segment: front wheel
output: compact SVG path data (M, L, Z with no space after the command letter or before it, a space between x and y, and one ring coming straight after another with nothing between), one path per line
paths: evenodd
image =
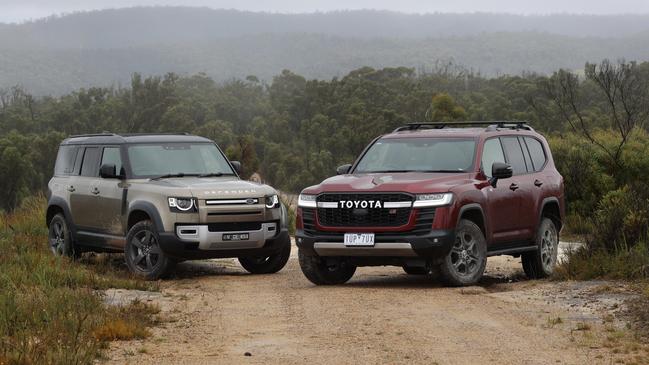
M135 275L147 280L156 280L165 275L173 268L174 262L165 255L162 251L159 244L159 236L152 222L147 220L135 224L129 231L126 238L125 251L125 261L131 272Z
M351 279L356 270L356 266L350 265L339 259L332 259L326 260L317 256L304 255L300 249L298 255L300 267L303 273L308 280L317 285L333 285L342 284Z
M534 279L544 278L550 276L554 271L557 262L559 237L557 229L552 219L544 218L540 225L536 240L537 246L537 250L532 252L522 254L521 259L524 271L529 278Z
M242 267L249 272L253 274L269 274L278 272L285 266L289 259L291 250L290 240L288 238L282 245L281 250L277 253L269 256L257 257L241 257L238 259Z
M440 270L443 278L446 283L452 286L461 286L474 285L479 281L483 274L486 266L487 256L487 250L485 237L481 230L474 222L462 219L456 229L456 238L452 248L448 255L443 259L440 265Z

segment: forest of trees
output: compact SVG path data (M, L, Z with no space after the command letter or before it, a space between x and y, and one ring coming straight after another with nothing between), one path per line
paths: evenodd
M500 14L405 14L375 11L354 11L307 14L275 14L193 8L151 7L97 11L49 18L21 24L0 26L0 89L22 84L33 95L61 95L84 87L129 85L129 74L160 75L170 71L184 76L202 72L219 82L254 75L268 83L285 68L308 78L329 79L335 76L340 78L355 69L365 66L377 68L405 66L428 72L450 62L486 76L532 72L549 74L560 68L580 70L587 60L618 59L649 60L649 15L612 15L608 16L570 15L525 16Z

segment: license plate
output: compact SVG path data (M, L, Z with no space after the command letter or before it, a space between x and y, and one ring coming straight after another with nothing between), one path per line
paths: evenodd
M346 233L344 236L344 242L345 246L374 246L374 233Z
M249 240L249 233L237 233L233 234L223 234L222 236L222 240L225 241L242 241Z

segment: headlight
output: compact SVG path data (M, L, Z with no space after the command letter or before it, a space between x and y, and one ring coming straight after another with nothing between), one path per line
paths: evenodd
M171 197L167 199L171 211L180 212L195 212L197 209L197 205L194 198L189 198Z
M266 208L271 209L279 207L280 204L279 201L278 195L274 195L270 196L266 196L265 199L265 204Z
M432 207L448 205L452 202L453 197L453 193L437 193L435 194L421 194L417 195L416 199L412 207Z
M298 205L299 207L303 207L316 208L316 195L300 194L298 200Z

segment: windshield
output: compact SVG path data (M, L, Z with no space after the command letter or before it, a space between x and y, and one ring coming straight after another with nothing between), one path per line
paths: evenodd
M409 172L413 171L424 172L463 172L469 170L473 164L475 148L475 139L424 138L416 137L414 138L389 138L379 140L372 145L359 162L354 173L389 172Z
M165 143L161 144L153 144L129 145L128 154L132 173L135 178L142 177L154 177L166 175L191 175L226 174L230 175L234 174L228 162L216 145L209 143Z

